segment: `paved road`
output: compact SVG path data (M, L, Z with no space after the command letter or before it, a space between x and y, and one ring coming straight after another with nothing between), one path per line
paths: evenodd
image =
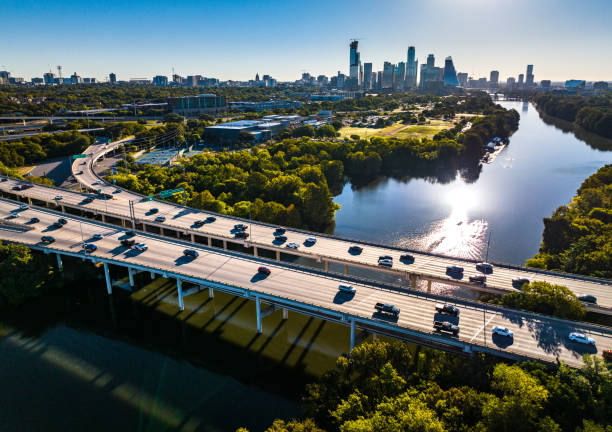
M185 246L179 242L143 234L137 236L136 240L148 244L148 250L141 253L122 247L119 242L124 232L117 227L65 216L68 222L63 228L57 229L50 226L59 216L45 209L30 208L20 212L18 217L8 219L14 223L27 223L31 217L38 217L41 222L31 225L34 230L22 232L0 227L0 239L15 241L28 245L39 245L41 235L51 235L57 240L48 247L58 250L76 252L81 250L82 239L95 243L99 247L94 256L175 272L184 275L240 287L350 314L354 316L372 319L375 303L380 301L394 304L401 309L398 326L426 333L432 332L432 323L435 317L434 300L421 296L385 290L372 285L352 283L358 292L352 297L339 294L338 286L343 280L281 265L269 265L271 276L260 278L256 270L260 264L256 259L197 246L200 256L196 259L186 259L182 253ZM462 308L459 323L461 330L458 339L464 342L488 347L521 355L552 361L557 357L573 365L581 365L581 355L588 352L593 353L612 348L612 332L606 329L585 331L597 341L597 347L592 349L570 342L567 337L568 332L584 328L580 323L570 323L522 313L493 311L485 307L476 305ZM491 329L498 324L514 330L514 340L491 335ZM17 209L17 203L0 200L0 222L7 219L12 211ZM93 233L103 234L103 240L92 241ZM188 302L186 308L191 309Z

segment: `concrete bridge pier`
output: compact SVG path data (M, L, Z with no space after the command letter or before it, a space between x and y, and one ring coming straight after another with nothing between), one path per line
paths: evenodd
M109 268L108 263L105 262L103 263L105 276L106 282L107 292L110 296L112 293L112 283L109 272Z
M262 320L261 305L259 295L255 297L256 306L256 310L257 328L257 333L260 334L262 333Z
M350 322L350 351L352 351L354 349L355 345L355 322L356 321L352 320Z
M122 228L123 227L125 228L126 226L125 221L126 220L122 218L121 221Z
M256 246L253 246L253 251L254 257L258 257L258 250Z
M410 281L410 288L412 289L416 289L418 280L418 275L416 274L411 274L409 275Z
M155 274L152 270L150 273L150 276L152 280L155 279Z
M323 260L324 266L324 271L329 272L329 261L325 260Z
M58 270L63 270L63 266L61 256L59 253L56 253L57 262Z
M27 199L28 204L31 205L32 205L32 200L29 196Z
M65 213L65 208L62 204L60 207L62 213Z
M214 291L212 287L209 287L209 297L210 299L214 298Z
M348 264L344 264L344 275L348 275Z
M190 239L191 243L195 243L195 237L193 233L190 233Z
M106 223L106 218L104 214L101 214L101 221L104 223Z
M134 288L135 285L134 280L134 275L132 267L128 267L128 271L129 281L131 287Z
M278 249L276 252L276 260L279 261L280 261L280 252Z
M226 250L227 250L227 240L224 239L222 242L223 242L223 249Z
M160 235L163 236L164 236L164 228L162 227L160 227Z
M427 293L431 293L431 288L432 282L433 281L429 280L427 282Z
M178 302L179 310L182 311L184 310L183 296L182 289L182 282L180 278L177 278L177 290Z
M143 222L142 227L143 232L147 233L145 232L147 232L146 223L145 225Z
M212 239L209 235L209 237L207 237L207 244L209 247L212 246Z
M288 318L288 310L285 308L283 308L282 311L282 316L283 320L287 320Z

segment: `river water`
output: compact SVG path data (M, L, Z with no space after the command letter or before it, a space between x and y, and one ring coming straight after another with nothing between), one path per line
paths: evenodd
M80 274L75 281L67 282L65 291L46 296L0 319L0 429L10 431L121 430L144 431L231 431L242 425L253 431L264 430L276 418L290 419L301 414L299 399L306 383L334 365L336 356L348 350L349 332L346 327L291 313L285 322L278 310L263 319L263 335L256 334L254 302L218 293L211 300L205 291L185 298L186 312L177 315L175 282L162 279L151 281L148 274L135 275L139 291L129 294L116 287L114 296L107 298L100 270L76 261L65 260L66 274ZM348 184L334 200L343 206L336 214L336 234L452 255L479 257L484 253L490 232L490 260L521 264L538 250L543 220L558 206L567 203L582 180L612 159L612 154L595 150L573 136L543 122L531 105L515 102L501 102L505 107L517 109L521 115L519 130L511 137L510 144L491 165L485 165L477 180L469 184L459 177L445 184L426 179L382 179L355 190ZM124 281L128 276L113 268L113 278Z
M533 105L524 102L501 101L503 107L516 109L521 116L519 128L510 139L510 143L491 164L484 164L477 179L469 184L459 176L448 183L441 183L431 179L413 178L381 178L363 187L356 188L348 183L334 201L343 206L336 214L335 234L360 239L453 256L478 259L485 258L489 242L488 260L520 265L538 251L543 228L542 218L550 216L557 207L570 202L581 182L602 166L612 161L612 152L597 150L575 136L543 121Z

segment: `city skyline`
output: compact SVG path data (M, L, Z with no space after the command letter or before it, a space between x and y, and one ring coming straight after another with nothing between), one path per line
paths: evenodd
M332 76L339 71L349 76L345 50L350 39L359 39L360 63L372 63L374 71L383 69L384 62L398 63L405 60L407 47L416 46L416 59L422 65L431 52L439 59L451 56L457 71L465 72L476 79L489 76L491 70L498 70L500 82L525 72L525 64L537 64L536 80L545 79L560 81L573 78L591 81L612 79L612 59L601 56L612 33L606 26L611 14L602 1L592 1L577 10L568 1L516 2L514 8L504 8L502 3L477 0L458 2L435 0L426 4L392 1L377 9L367 2L336 2L332 5L316 2L288 7L279 2L233 2L233 7L215 5L211 2L185 2L180 9L156 8L156 3L133 2L127 5L111 2L93 5L61 1L48 4L32 0L19 2L10 0L3 6L7 30L14 42L3 48L0 59L0 68L25 78L40 77L50 69L55 74L57 65L62 65L66 77L73 73L103 81L114 71L119 80L160 75L171 77L173 68L181 76L200 74L225 80L245 81L253 78L257 72L269 74L280 81L298 80L301 71ZM555 31L553 40L551 26L582 29L580 33ZM555 11L555 20L537 21L540 17ZM500 16L504 16L503 27L496 27ZM164 31L152 31L162 24ZM409 32L401 24L407 22ZM566 61L569 52L573 61Z

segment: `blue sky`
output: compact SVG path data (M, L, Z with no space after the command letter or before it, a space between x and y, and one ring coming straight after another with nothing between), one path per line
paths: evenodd
M533 63L536 80L579 78L589 80L612 80L612 0L420 0L326 0L293 1L281 0L239 1L154 1L0 0L0 21L3 37L0 47L0 69L10 70L13 76L38 76L60 64L65 73L103 79L112 71L121 79L171 74L172 68L182 76L197 74L224 79L246 80L267 73L281 80L295 80L304 69L312 74L348 73L348 43L351 38L360 39L361 62L372 62L375 70L381 70L384 61L398 62L405 60L407 47L414 44L420 62L430 53L435 54L437 65L443 65L443 58L451 54L457 69L475 77L488 76L490 69L499 70L501 80L524 72L526 64Z

